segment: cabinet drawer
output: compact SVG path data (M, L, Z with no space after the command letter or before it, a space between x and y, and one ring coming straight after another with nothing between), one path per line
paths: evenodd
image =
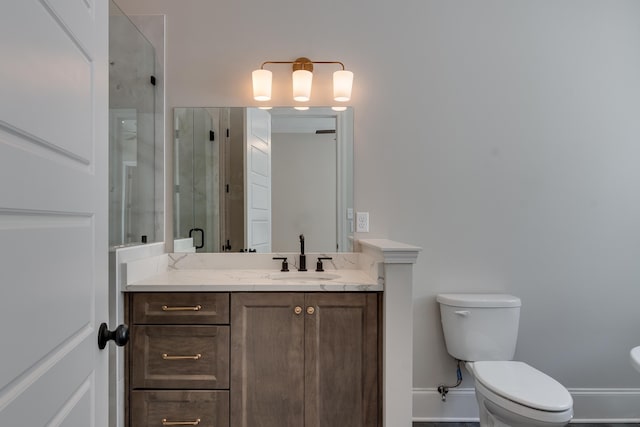
M195 389L229 389L229 326L137 326L133 327L133 335L131 353L132 364L131 375L131 384L133 388Z
M160 427L170 425L196 425L200 427L229 427L229 395L227 391L132 391L131 396L131 427Z
M133 298L133 324L229 324L229 293L134 293Z

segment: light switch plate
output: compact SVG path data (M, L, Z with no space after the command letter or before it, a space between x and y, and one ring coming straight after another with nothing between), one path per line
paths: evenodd
M357 212L356 215L356 232L369 232L369 213L367 212Z
M347 208L347 219L352 220L353 218L354 212L353 208Z

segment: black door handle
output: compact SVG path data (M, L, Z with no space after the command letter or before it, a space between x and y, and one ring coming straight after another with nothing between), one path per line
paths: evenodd
M114 331L109 331L107 323L101 323L98 334L98 345L101 350L105 348L108 341L113 339L117 346L123 346L127 344L129 340L129 331L128 326L123 324L118 326Z
M191 228L189 232L189 237L192 238L192 234L195 230L195 232L200 232L201 234L201 244L199 245L194 245L196 249L199 249L204 247L204 241L205 237L204 230L201 228Z

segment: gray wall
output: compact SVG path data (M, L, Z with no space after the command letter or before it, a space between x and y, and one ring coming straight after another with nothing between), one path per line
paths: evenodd
M640 344L640 120L640 2L631 0L512 1L407 0L400 2L377 0L328 1L246 0L215 2L208 0L118 0L126 13L167 13L167 106L253 105L250 72L266 60L291 60L302 55L317 60L342 60L355 74L352 104L355 111L355 208L371 214L371 232L365 237L386 237L424 247L415 269L415 388L431 388L455 378L452 361L444 349L434 296L441 291L508 291L521 297L524 303L517 355L572 388L640 388L640 376L628 364L628 348ZM274 105L291 105L290 74L286 66L274 66ZM316 67L313 105L329 105L331 66Z

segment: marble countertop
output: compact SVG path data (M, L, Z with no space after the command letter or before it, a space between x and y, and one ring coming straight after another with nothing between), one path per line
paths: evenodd
M280 292L287 291L330 291L334 292L355 291L383 291L383 285L380 281L373 279L362 270L328 270L324 272L317 272L313 271L301 272L297 271L281 272L274 270L253 269L239 270L231 269L227 270L221 269L214 270L204 269L178 269L165 271L127 285L124 290L128 292L199 292L260 291Z
M383 291L384 279L380 271L380 264L369 257L351 253L309 255L309 259L314 260L319 256L330 257L324 264L324 272L315 272L315 266L304 272L298 271L296 254L165 254L127 262L122 265L121 280L122 285L121 290L125 292L228 292L239 291L292 292L299 291L350 292ZM280 272L281 261L273 257L284 256L290 260L288 272Z

